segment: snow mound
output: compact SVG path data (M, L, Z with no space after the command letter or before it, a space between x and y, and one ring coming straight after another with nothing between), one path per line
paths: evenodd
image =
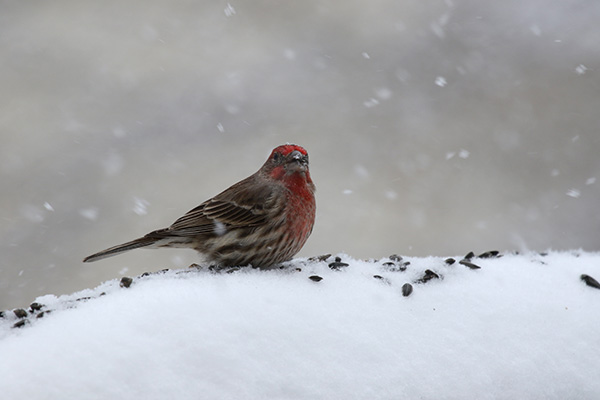
M96 288L61 297L49 295L38 298L28 310L4 311L0 320L0 392L5 399L414 399L600 399L600 345L600 293L591 277L600 277L600 254L580 252L517 255L491 252L450 259L435 257L403 259L397 255L381 260L359 261L346 256L294 260L281 269L264 271L247 268L218 271L199 268L163 272L120 281L109 281Z

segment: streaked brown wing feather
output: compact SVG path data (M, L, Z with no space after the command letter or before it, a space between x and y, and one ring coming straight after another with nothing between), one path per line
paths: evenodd
M255 226L265 222L269 211L273 204L273 190L267 187L261 187L254 190L237 190L246 181L242 181L226 190L212 199L206 201L175 221L168 229L158 231L162 234L176 236L192 236L213 233L215 228L215 221L230 227L242 227Z

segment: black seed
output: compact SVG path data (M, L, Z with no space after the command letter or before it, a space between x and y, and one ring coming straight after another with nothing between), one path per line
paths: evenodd
M36 318L42 318L47 314L51 313L51 310L46 310L41 312L36 315Z
M387 279L383 277L380 275L373 275L373 278L377 279L386 284L391 285L391 282Z
M24 320L21 320L17 322L13 325L13 328L20 328L24 326L28 321L23 319Z
M341 262L341 258L339 257L335 257L335 262L339 262L337 263Z
M494 258L499 256L499 251L498 251L492 250L494 251L487 251L477 256L479 258Z
M161 270L158 272L165 273L169 271L169 268L166 268Z
M91 299L91 297L87 296L89 297L84 297L76 299L76 301L86 301Z
M543 257L545 257L549 254L546 252L540 252L539 255Z
M388 258L393 261L398 262L402 261L403 258L400 256L396 254L393 254L388 257Z
M102 292L98 295L101 296L107 295L106 294L106 292Z
M309 263L310 262L321 262L326 261L330 256L331 258L331 254L326 254L324 255L319 256L315 256L308 258Z
M133 279L129 277L123 277L120 282L120 287L129 288L131 285L133 281Z
M404 297L408 297L413 291L413 286L409 283L405 283L402 287L402 294Z
M4 311L0 311L0 318L4 318L5 316Z
M17 318L25 318L28 314L26 310L22 309L14 309L13 312Z
M337 261L335 262L333 262L328 265L330 269L335 270L340 270L340 268L348 267L349 265L349 264Z
M398 271L402 272L406 270L408 265L410 265L410 264L409 260L405 262L398 265L392 262L386 262L382 264L386 269L387 270L391 272L398 272Z
M468 253L464 258L464 259L469 260L474 257L474 251L473 253L472 251Z
M466 260L463 260L459 261L460 264L465 266L471 269L480 269L481 267Z
M33 312L41 310L41 309L43 306L43 305L36 302L30 304L30 310L33 314Z
M594 288L600 289L600 284L597 280L590 276L585 274L582 274L580 277L586 284L587 285Z
M229 269L225 272L228 274L230 274L236 272L240 270L240 267L234 267Z
M301 272L302 270L302 269L298 267L294 269L298 272Z
M451 265L455 263L456 262L454 258L447 258L445 261L445 262L447 265Z
M433 279L439 279L440 277L438 274L428 269L427 269L423 277L416 281L418 283L425 283Z
M315 275L311 275L313 276L309 276L309 279L313 281L318 282L322 280L323 278L319 276Z

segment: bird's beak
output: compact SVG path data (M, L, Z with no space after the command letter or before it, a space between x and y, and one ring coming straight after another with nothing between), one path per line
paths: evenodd
M306 171L308 168L308 157L297 150L295 150L288 155L287 170L291 172L302 171Z

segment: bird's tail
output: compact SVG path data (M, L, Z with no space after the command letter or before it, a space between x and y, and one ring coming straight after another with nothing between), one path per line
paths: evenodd
M155 244L160 239L145 236L141 238L137 239L118 245L109 248L89 256L84 259L83 262L91 262L100 260L106 258L131 250L139 248L147 247Z

